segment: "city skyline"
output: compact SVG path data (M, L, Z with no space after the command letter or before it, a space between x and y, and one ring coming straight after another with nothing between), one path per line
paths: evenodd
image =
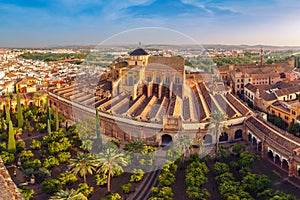
M158 0L126 1L91 1L63 0L45 1L41 0L25 1L17 0L12 2L5 0L0 0L0 46L5 47L41 47L71 45L95 45L115 34L131 29L146 27L161 27L174 30L192 37L200 44L222 44L239 45L243 44L252 45L300 46L300 38L296 37L300 34L300 29L298 25L300 5L296 0L270 0L264 1L254 0L250 2L244 2L232 0L221 1L217 0L210 0L200 1L192 0L162 1ZM154 39L157 35L151 35Z

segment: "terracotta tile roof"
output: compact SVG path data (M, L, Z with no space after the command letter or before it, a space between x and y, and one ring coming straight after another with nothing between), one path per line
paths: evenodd
M252 112L238 100L231 94L228 93L226 96L227 100L240 112L243 116L246 116Z
M272 101L277 99L276 95L273 93L269 93L264 91L260 91L260 97L266 101Z
M282 104L280 101L274 101L276 102L272 103L272 106L277 107L279 109L289 113L290 111L290 109Z
M250 83L249 83L247 84L246 84L245 88L246 88L252 92L255 93L257 89L255 86Z
M282 96L298 92L300 92L300 86L296 86L292 87L280 89L276 91L275 90L275 94L279 97L280 96Z
M284 149L288 152L285 153L291 154L296 150L300 148L300 139L290 134L274 129L269 123L264 120L260 120L255 117L251 116L246 121L246 125L250 127L252 131L253 131L257 134L261 133L262 135L259 136L263 137L267 137L272 140L273 144L276 145L280 146L280 148Z
M183 71L185 63L184 58L183 58L179 56L175 57L176 56L170 57L166 57L154 56L150 56L148 59L148 64L153 64L155 63L168 66L174 69L174 70Z

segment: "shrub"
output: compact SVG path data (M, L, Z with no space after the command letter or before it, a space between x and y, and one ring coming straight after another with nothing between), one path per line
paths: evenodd
M34 192L34 190L32 189L27 188L29 187L24 186L20 186L19 188L19 192L21 193L25 200L29 200L33 198Z
M240 157L238 161L238 162L241 168L242 167L250 167L254 162L257 158L257 156L250 153L246 151L244 153L243 151L240 155Z
M246 147L244 144L235 144L232 148L232 152L238 155L242 152L245 151Z
M157 199L172 200L174 196L174 195L171 187L163 187L160 189L156 187L153 187L152 190L152 194L153 196L159 198Z
M4 164L8 163L13 162L15 158L14 153L10 153L6 151L3 151L0 155L2 159Z
M116 193L112 193L108 195L105 197L101 199L103 200L123 200L123 199L120 194Z
M30 168L36 169L40 167L41 167L41 161L37 159L33 159L35 160L27 160L24 162L23 163L23 167L27 169Z
M52 194L61 190L62 189L62 185L60 181L56 179L51 179L44 181L42 184L42 190L47 193L50 194Z
M43 167L44 167L48 169L52 168L52 167L60 165L59 164L59 163L58 159L54 158L56 157L50 156L49 157L45 159L43 163Z
M40 149L41 147L41 142L37 140L33 139L30 144L30 148L34 150Z
M89 186L87 186L89 185L85 183L81 183L78 185L77 192L80 193L81 193L87 197L94 191L94 188Z
M23 141L19 141L17 142L16 143L16 148L17 152L20 152L24 150L25 148L25 142Z
M144 171L141 169L133 169L132 174L131 174L129 182L131 183L133 182L137 182L141 181L144 175Z
M95 175L94 180L96 184L96 185L101 186L103 186L107 184L107 175L103 173Z
M123 193L126 194L130 192L131 184L132 183L128 183L121 186L121 188Z
M252 193L259 193L264 191L270 187L271 186L271 182L269 178L265 175L262 175L249 173L245 176L244 177L242 181L242 185L243 189Z
M119 170L121 169L118 170L114 170L114 174L113 177L117 177L123 174L123 170Z
M7 143L5 142L1 143L0 144L0 152L7 151Z
M71 185L73 183L77 181L77 177L72 173L68 172L63 172L65 173L61 173L58 177L58 181L59 179L63 185L68 184L66 185Z
M216 174L216 175L220 175L226 172L229 172L229 168L227 164L226 163L216 162L214 165L213 169Z
M21 160L26 161L34 157L34 155L31 150L25 150L21 151L19 155L20 159L23 159Z
M61 163L66 163L71 157L71 156L70 152L60 152L59 154L58 152L57 158L60 164Z
M163 186L171 186L175 181L175 173L173 173L168 169L166 169L159 175L158 180L159 184Z

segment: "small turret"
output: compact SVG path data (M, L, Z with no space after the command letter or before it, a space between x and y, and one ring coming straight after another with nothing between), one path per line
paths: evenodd
M139 48L137 49L136 49L132 52L130 54L130 59L128 63L130 64L128 65L135 66L144 66L148 64L148 59L149 55L144 49L140 48Z

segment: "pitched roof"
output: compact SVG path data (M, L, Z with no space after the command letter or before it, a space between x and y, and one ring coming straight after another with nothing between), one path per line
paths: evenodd
M300 86L296 86L292 87L280 89L276 91L275 92L275 93L278 97L281 96L287 95L293 93L300 92Z
M183 57L177 56L170 57L154 56L150 56L148 60L148 65L147 67L148 69L152 68L156 66L160 68L163 65L173 68L175 70L179 71L183 71L184 69L185 61ZM160 65L155 65L158 64Z
M247 84L246 84L245 88L246 88L252 92L255 93L257 89L255 86L250 83L249 83Z
M264 91L260 91L260 97L266 101L272 101L277 99L276 95L273 93L269 93Z
M144 49L140 48L137 49L135 49L132 53L131 51L130 56L137 56L148 55L148 54Z

